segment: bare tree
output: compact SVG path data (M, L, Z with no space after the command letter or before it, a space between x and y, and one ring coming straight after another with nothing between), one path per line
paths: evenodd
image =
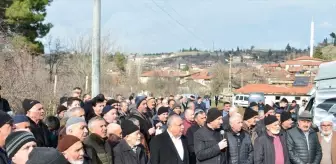
M61 44L61 43L60 39L57 39L53 40L52 36L49 36L47 45L46 45L49 49L50 53L45 55L44 57L49 70L49 81L52 82L54 73L56 74L59 72L59 68L65 59L66 55L66 53L65 49Z
M222 92L223 90L223 88L227 88L228 84L229 76L229 68L221 63L219 63L212 67L211 71L214 75L214 78L212 79L211 86L211 93L216 94L218 94Z

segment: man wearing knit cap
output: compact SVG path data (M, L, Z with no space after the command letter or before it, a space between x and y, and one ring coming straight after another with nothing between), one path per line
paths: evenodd
M250 136L251 138L252 144L254 144L254 140L258 137L258 135L255 128L258 117L258 112L255 111L249 108L247 108L244 113L243 120L243 125L242 129L246 131Z
M131 110L130 118L134 118L138 120L140 123L140 130L143 135L144 133L144 135L147 142L148 144L150 140L155 134L155 128L152 123L152 119L146 115L147 109L147 105L146 96L137 96L135 100L136 108L136 110Z
M64 105L60 105L57 107L56 114L57 112L57 116L61 121L63 119L66 111L67 111L67 107L63 106Z
M68 162L66 158L60 152L53 148L39 147L35 147L31 152L28 157L28 160L26 164L68 164Z
M259 111L259 107L257 103L255 102L251 102L248 108L249 108L257 112Z
M123 138L118 145L113 148L113 159L115 164L147 164L147 157L144 148L141 144L141 139L140 130L138 126L134 125L132 121L126 120L124 121L123 121L121 125Z
M291 115L291 113L286 111L283 111L280 116L280 118L281 126L282 130L286 132L287 130L291 129L293 125L293 121Z
M108 105L106 105L103 109L102 115L106 122L109 123L117 123L118 113L118 109L112 106Z
M64 135L59 141L57 146L57 150L62 153L67 160L72 164L83 164L84 160L84 151L82 142L77 137L70 135Z
M72 117L70 118L69 118L65 126L65 129L66 133L59 136L59 140L60 139L65 135L71 135L77 137L82 143L86 139L88 135L88 131L86 122L85 122L84 118L80 117ZM91 163L97 163L99 159L98 160L97 154L93 148L92 147L88 147L84 145L83 145L85 157L85 161L91 161Z
M256 131L258 135L259 136L266 131L266 128L264 123L264 119L263 117L266 117L270 115L275 115L275 113L274 108L267 104L264 107L264 115L265 116L261 117L258 118L261 120L257 121L256 126Z
M27 117L28 116L22 115L16 115L13 117L14 131L27 131L31 132L30 129L30 123Z
M181 105L178 103L177 102L174 106L172 111L170 111L169 115L178 114L176 115L181 115L182 109L181 110Z
M34 147L36 147L36 141L32 133L31 132L23 131L16 131L18 132L14 132L9 135L6 140L6 150L9 158L12 162L14 164L24 164L27 162L29 153L31 152Z
M12 131L13 125L13 121L9 114L5 113L7 112L0 111L0 146L0 162L1 164L3 163L5 164L10 163L10 160L9 160L6 152L4 146L5 148L5 141L8 136Z
M291 129L287 131L287 145L289 153L289 157L292 164L299 164L303 163L308 164L320 164L322 157L322 152L320 144L318 138L317 134L312 128L311 130L312 122L312 117L309 111L304 111L299 115L298 120L298 126L294 127Z
M259 164L291 164L289 159L288 150L286 144L286 137L284 133L281 133L281 130L280 123L277 118L273 115L268 115L270 116L265 117L264 121L266 128L266 132L259 137L255 140L254 149L254 163Z
M154 122L154 124L156 128L156 135L160 134L166 130L167 128L166 124L167 122L168 117L169 107L163 107L163 106L159 108L157 114L157 119L152 121Z
M42 120L44 119L45 112L43 107L41 103L38 101L37 100L25 99L22 103L23 108L25 111L28 118L30 122L30 129L34 136L37 142L37 146L40 147L52 147L52 144L49 136L51 135L47 125L44 124Z
M211 164L213 163L222 164L226 163L226 148L228 144L227 145L226 135L225 135L223 130L220 130L221 126L222 122L223 124L222 117L222 112L220 111L216 108L213 108L209 109L207 114L206 125L198 130L194 135L194 148L196 156L197 162L199 164Z
M72 135L78 138L82 141L86 140L85 139L88 135L87 125L84 119L80 117L72 117L68 119L65 126L66 130L66 134L68 135Z

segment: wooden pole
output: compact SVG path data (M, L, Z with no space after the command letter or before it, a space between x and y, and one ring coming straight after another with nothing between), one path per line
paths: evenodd
M88 93L88 76L86 76L85 85L85 93Z
M57 84L57 75L55 75L54 82L54 87L53 92L54 96L54 100L56 100L56 96ZM53 114L56 114L56 105L54 102L53 107Z

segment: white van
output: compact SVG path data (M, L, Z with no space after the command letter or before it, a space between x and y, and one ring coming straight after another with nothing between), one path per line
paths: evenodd
M234 96L232 101L235 106L242 107L248 107L249 105L249 101L248 103L249 97L249 95L243 94L238 94Z
M336 112L336 61L332 61L334 62L323 63L320 65L318 74L315 78L315 85L313 89L312 90L312 94L310 99L305 109L306 110L310 111L313 116L313 121L315 125L319 126L322 119L328 117L330 117L333 121L334 127L336 130L336 118L335 120Z

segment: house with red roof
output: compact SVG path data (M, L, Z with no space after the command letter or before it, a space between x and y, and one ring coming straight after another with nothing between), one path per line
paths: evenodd
M154 78L166 78L166 79L179 81L180 85L181 84L187 85L185 83L192 81L199 84L200 85L208 88L210 87L211 79L214 77L209 71L205 70L199 70L194 72L175 70L151 70L153 71L149 71L142 73L139 79L140 83L145 84L151 79Z
M310 84L306 86L288 86L280 85L260 84L248 84L234 91L235 95L239 94L243 94L247 95L251 93L260 92L264 93L266 99L275 102L279 102L282 98L286 98L290 103L292 100L296 100L298 104L301 104L302 100L308 100L310 96L309 93L313 87L311 84Z

